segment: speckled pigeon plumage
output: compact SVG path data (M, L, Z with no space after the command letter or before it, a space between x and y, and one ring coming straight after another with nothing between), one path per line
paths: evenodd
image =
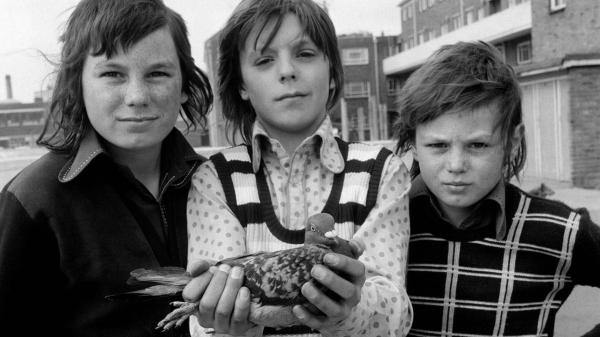
M291 311L292 305L307 303L300 290L304 284L312 279L310 272L314 265L323 263L323 257L328 253L335 252L357 258L361 249L347 241L339 238L335 234L333 217L324 213L311 216L307 221L305 234L304 245L300 247L272 252L262 252L218 261L217 265L224 264L243 267L244 271L244 280L243 285L249 289L251 298L250 321L256 324L273 327L283 327L295 325L299 323ZM137 270L132 273L132 278L141 282L154 282L160 284L140 290L123 294L114 295L110 298L117 299L127 296L150 296L179 295L185 285L192 278L180 268L170 268L174 275L170 275L168 268L145 270ZM168 329L175 325L180 325L192 314L198 309L197 303L179 302L172 302L176 308L158 324L158 328ZM155 287L163 287L168 294L161 294L160 289Z

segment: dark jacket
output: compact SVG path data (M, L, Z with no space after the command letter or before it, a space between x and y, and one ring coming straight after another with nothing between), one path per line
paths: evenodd
M4 331L18 331L20 336L151 336L159 333L153 328L170 309L165 300L151 300L144 302L113 302L105 299L106 295L131 290L126 284L130 271L136 268L164 265L186 266L187 235L186 230L186 204L191 175L204 158L197 155L178 130L173 130L162 144L160 192L158 200L134 177L129 169L116 163L104 152L94 134L86 136L74 158L64 154L48 153L27 167L5 186L0 196L0 324Z

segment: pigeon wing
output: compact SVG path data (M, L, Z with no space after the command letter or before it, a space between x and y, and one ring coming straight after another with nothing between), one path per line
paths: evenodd
M305 303L306 299L301 295L301 288L303 284L313 279L309 272L315 264L321 264L325 254L331 251L328 247L320 245L308 245L301 247L269 253L262 254L246 261L243 266L245 274L244 285L250 290L252 298L257 299L259 303L266 305L291 305Z

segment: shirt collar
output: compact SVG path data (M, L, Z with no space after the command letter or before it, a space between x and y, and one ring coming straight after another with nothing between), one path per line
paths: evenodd
M334 136L333 127L328 114L321 124L313 134L304 140L299 148L303 145L314 143L315 151L319 151L319 157L322 164L324 166L333 173L339 173L343 171L345 163L339 146ZM262 157L262 150L269 146L281 146L278 140L270 137L265 129L257 119L253 126L252 139L251 137L253 170L256 174L260 168Z
M190 171L196 166L195 162L205 161L203 157L197 154L181 133L180 131L174 128L163 141L163 147L169 149L169 151L161 151L161 166L164 166L163 172L168 172L174 177L173 182L175 184L186 177ZM63 183L69 182L74 179L89 166L91 162L102 154L107 154L96 132L92 129L84 136L78 149L73 158L66 163L59 172L59 181Z
M494 223L495 225L495 229L496 239L500 240L504 239L506 233L505 202L505 184L501 181L480 202L487 201L494 203L497 207L497 211ZM414 178L409 195L411 200L426 198L436 212L438 216L448 222L435 202L435 197L427 187L421 175ZM473 213L464 221L467 222L473 218ZM476 213L480 208L475 208L474 212Z

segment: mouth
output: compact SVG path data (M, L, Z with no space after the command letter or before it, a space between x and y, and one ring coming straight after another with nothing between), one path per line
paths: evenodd
M279 96L275 98L275 101L282 101L288 99L299 98L304 97L308 95L308 93L302 92L295 92L291 93L287 93Z
M446 183L443 183L444 186L446 186L447 190L453 192L462 192L466 190L470 184L463 182L450 182Z
M463 182L446 182L448 183L444 183L444 185L451 186L455 186L459 187L471 185L469 183Z
M158 116L132 116L130 117L125 117L117 118L118 121L125 122L130 122L139 123L143 122L152 121L158 119Z

